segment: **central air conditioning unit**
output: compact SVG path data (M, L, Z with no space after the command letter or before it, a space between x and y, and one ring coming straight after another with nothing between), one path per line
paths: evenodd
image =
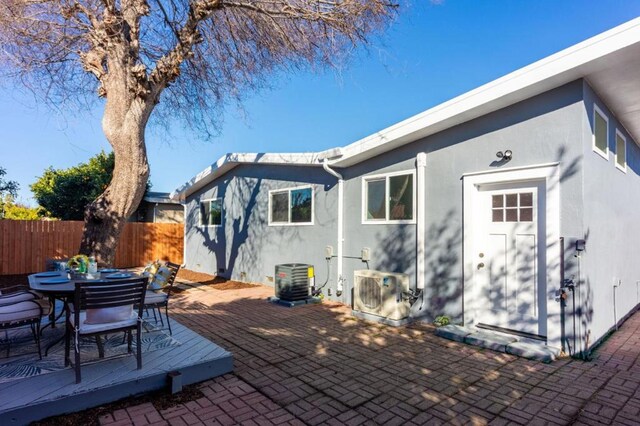
M285 301L301 301L309 298L310 294L310 281L313 276L313 266L306 264L281 264L275 266L275 296L279 299Z
M409 278L407 274L391 273L372 270L355 270L354 275L353 315L360 318L381 322L391 325L402 325L408 323L411 303L405 295L409 290Z

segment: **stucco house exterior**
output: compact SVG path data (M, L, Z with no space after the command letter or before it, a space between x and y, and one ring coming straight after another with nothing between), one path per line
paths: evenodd
M637 219L640 191L640 19L636 19L514 72L349 145L315 153L281 154L228 154L171 194L185 202L185 261L188 268L236 279L272 284L275 264L299 262L315 265L317 285L324 284L325 296L351 305L355 269L368 269L409 274L410 286L421 296L412 307L412 317L430 319L444 314L465 325L484 325L504 331L524 334L558 348L566 343L578 352L594 344L639 304L640 268L636 250L640 237L640 223ZM574 281L575 292L566 284Z

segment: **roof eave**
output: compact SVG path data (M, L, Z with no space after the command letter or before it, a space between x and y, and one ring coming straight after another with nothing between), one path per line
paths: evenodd
M332 163L338 167L347 167L398 147L498 110L573 81L597 73L612 66L608 59L615 57L619 59L621 52L629 51L628 57L635 57L635 49L628 48L640 43L640 17L626 23L493 81L353 143L343 148L344 157ZM636 140L640 140L640 131L634 131L633 126L626 126Z
M320 159L323 153L233 153L227 154L205 169L189 181L171 193L171 198L175 200L184 200L190 195L221 177L232 169L240 165L247 164L278 165L301 166L321 166Z

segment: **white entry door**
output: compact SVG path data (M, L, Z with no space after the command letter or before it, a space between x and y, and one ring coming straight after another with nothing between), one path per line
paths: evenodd
M477 187L476 201L472 207L474 244L473 260L475 293L478 298L476 302L476 323L539 336L546 336L546 265L544 241L545 209L544 182L523 182L517 183L483 184Z

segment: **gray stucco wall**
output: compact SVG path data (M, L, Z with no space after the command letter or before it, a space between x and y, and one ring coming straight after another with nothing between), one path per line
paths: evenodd
M581 255L579 269L577 262L573 262L571 273L581 280L580 290L577 294L577 332L580 344L586 345L587 339L591 344L604 336L609 329L614 326L614 284L620 280L622 284L616 291L616 303L618 320L638 304L640 273L638 266L637 245L640 240L640 223L637 219L640 196L640 149L604 103L585 81L584 86L584 101L581 112L584 165L583 191L584 195L584 237L587 241L585 252ZM609 152L607 160L593 151L592 144L594 103L609 117ZM627 138L627 173L617 170L615 163L615 133L617 129Z
M316 265L318 280L326 279L324 252L325 245L336 245L337 232L336 227L337 191L332 190L337 180L318 167L273 167L261 165L237 167L196 194L188 197L186 207L187 214L185 231L186 257L186 268L239 280L274 284L268 277L273 277L275 265L281 263L308 263ZM268 226L268 202L270 190L288 188L312 184L314 191L314 225ZM199 201L213 198L224 198L223 227L199 226Z
M430 318L445 313L460 321L462 317L462 279L463 237L462 175L467 173L555 162L561 163L561 234L578 236L582 234L582 140L584 107L582 81L576 81L554 90L439 133L341 171L345 178L345 256L358 257L363 246L371 249L370 269L408 273L413 287L416 282L416 225L362 224L362 176L415 169L415 157L420 152L427 152L426 189L427 206L426 213L427 244L425 304L413 313ZM266 277L273 276L274 266L279 263L302 262L315 264L318 284L322 284L327 277L324 247L330 245L337 249L337 180L319 168L252 165L239 167L187 199L186 253L187 268L215 274L222 267L225 276L270 284ZM267 227L268 190L295 186L312 182L315 189L315 224L311 226ZM224 197L225 213L224 228L192 226L198 219L198 199ZM367 268L359 259L346 258L344 262L345 292L337 299L350 304L354 270ZM496 151L513 150L513 159L505 164L497 163ZM328 287L335 296L337 263L334 258ZM560 249L556 246L549 248L550 252Z
M431 318L445 313L458 321L462 319L463 200L461 177L466 173L489 171L501 167L516 167L559 162L561 170L561 235L581 234L582 226L581 208L582 202L582 165L581 124L583 107L581 80L567 85L496 112L431 136L350 168L343 173L347 177L346 194L347 205L345 211L347 235L345 245L347 254L359 253L362 246L372 247L372 268L410 274L412 285L416 285L415 269L416 225L361 225L362 176L415 168L415 157L420 152L427 152L426 185L426 227L427 231L426 252L425 303L421 311L413 313ZM496 151L513 150L513 159L505 164L497 163ZM354 270L352 261L345 273L351 284ZM560 252L557 245L548 248L551 254ZM559 286L559 282L547 285Z

